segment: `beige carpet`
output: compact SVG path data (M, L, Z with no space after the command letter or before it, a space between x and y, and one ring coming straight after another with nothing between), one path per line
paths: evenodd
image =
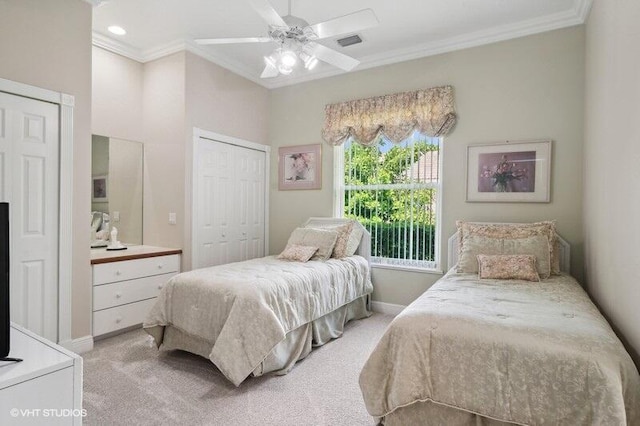
M181 351L159 352L150 345L145 332L137 330L97 342L94 350L84 355L84 408L88 411L84 423L90 425L156 425L161 424L204 425L373 425L374 421L366 412L358 384L358 375L369 354L392 319L389 315L375 314L368 319L353 321L348 324L342 337L316 349L287 375L249 378L237 388L225 379L212 363L204 358Z

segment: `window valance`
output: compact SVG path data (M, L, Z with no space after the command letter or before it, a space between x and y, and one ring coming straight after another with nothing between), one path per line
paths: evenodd
M414 129L430 137L439 137L448 134L453 128L456 122L456 117L452 86L438 87L350 101L326 105L325 110L325 120L322 132L323 140L332 145L341 145L350 135L357 142L364 145L373 145L380 136L384 136L393 142L398 143L410 136Z

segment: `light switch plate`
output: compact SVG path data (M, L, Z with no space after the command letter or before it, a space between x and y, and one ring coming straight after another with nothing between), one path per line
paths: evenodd
M174 225L177 223L176 214L177 213L171 212L169 214L169 224Z

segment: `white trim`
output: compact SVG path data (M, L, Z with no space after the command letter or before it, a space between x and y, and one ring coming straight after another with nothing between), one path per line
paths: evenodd
M592 8L593 0L575 0L574 8L582 23L586 23L587 20L590 14L591 8Z
M71 351L77 354L81 354L89 352L93 350L94 346L94 339L92 335L88 335L83 337L71 340L62 346Z
M562 12L491 28L446 39L429 42L407 48L403 48L361 58L356 71L435 55L488 44L583 24L588 17L593 0L575 0L573 9ZM268 79L263 79L244 64L215 53L194 43L190 40L178 40L144 51L123 43L101 33L93 32L93 44L102 48L143 63L184 50L189 51L210 61L266 88L273 89L343 74L346 73L338 68L331 67L322 72L308 73L297 76L284 76Z
M270 164L270 157L271 147L269 146L249 141L234 137L224 135L194 127L193 129L191 169L192 167L192 177L191 222L191 269L196 269L197 263L196 230L197 216L197 209L194 208L194 203L197 198L197 160L196 156L198 143L201 138L213 141L217 141L263 152L265 153L265 197L264 204L265 214L264 219L265 223L264 246L264 252L266 256L269 252L269 208Z
M74 96L0 78L0 92L4 92L41 101L53 103L59 105L60 141L59 177L60 181L59 216L59 233L58 238L59 248L58 271L58 333L57 341L63 344L71 341L72 307L72 272L73 208L73 116L75 100Z
M439 275L443 275L443 271L440 269L434 269L430 268L409 266L403 265L399 265L379 263L372 263L371 266L374 269L385 269L408 272L430 274Z
M139 49L137 49L127 44L114 39L106 35L93 31L92 34L92 44L95 46L120 55L138 62L144 63L149 61L142 55Z
M406 306L402 305L387 303L386 302L372 301L371 303L373 311L384 314L392 315L396 316L406 308Z

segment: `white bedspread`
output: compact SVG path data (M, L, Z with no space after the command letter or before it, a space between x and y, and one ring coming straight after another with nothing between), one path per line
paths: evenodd
M145 320L144 327L155 339L158 346L162 343L164 326L170 325L196 338L211 343L212 347L209 358L231 382L238 386L264 359L275 346L284 339L287 333L373 291L367 260L359 256L303 263L282 261L273 256L196 270L177 275L164 286L156 303Z
M372 416L383 417L398 408L420 401L431 401L502 421L530 425L568 425L588 424L613 425L640 425L640 376L630 357L608 324L576 281L567 275L553 277L540 283L527 283L519 281L478 280L477 275L449 273L396 317L366 363L360 375L360 384L368 411Z

